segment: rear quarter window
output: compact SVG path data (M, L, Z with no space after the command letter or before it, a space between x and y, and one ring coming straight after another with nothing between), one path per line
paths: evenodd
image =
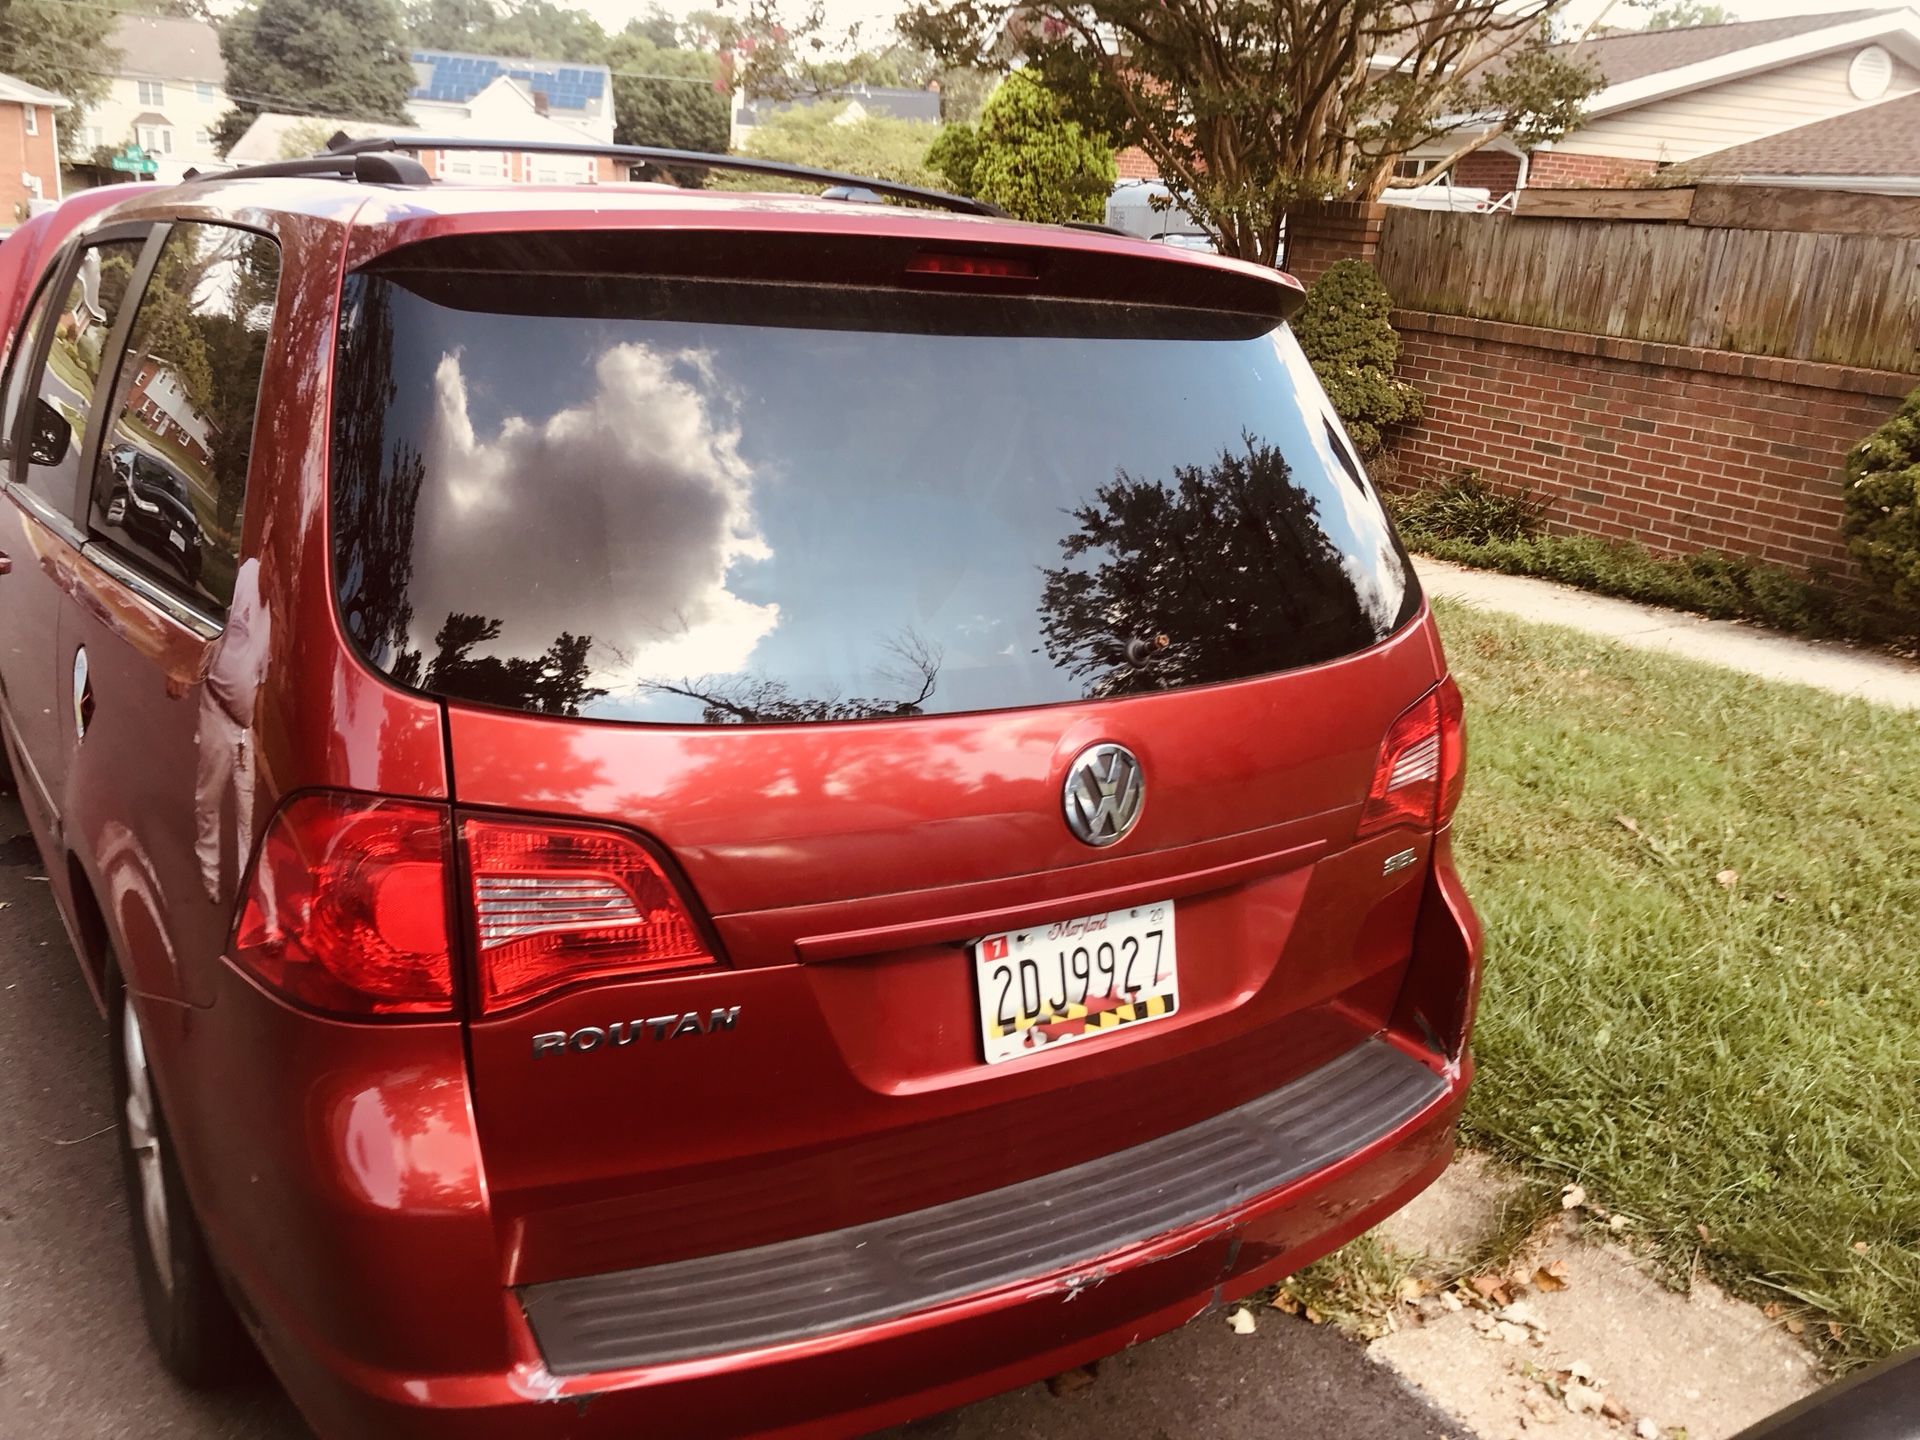
M336 368L332 482L336 583L346 628L368 661L403 684L462 700L537 712L643 722L750 724L877 719L1041 705L1231 681L1334 659L1379 642L1418 611L1417 585L1380 504L1290 332L1267 321L1130 305L930 296L878 289L738 284L601 274L526 274L505 289L481 274L413 266L349 277Z

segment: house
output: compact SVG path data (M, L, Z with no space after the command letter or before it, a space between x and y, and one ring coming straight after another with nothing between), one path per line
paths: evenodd
M199 19L126 13L117 21L110 44L118 51L106 98L80 116L82 150L89 153L103 146L117 149L136 142L157 162L154 179L162 183L178 182L189 168L217 168L220 162L213 138L220 119L231 106L225 88L225 71L215 27Z
M130 388L127 407L142 420L153 433L171 441L190 457L204 465L211 460L212 439L208 422L192 404L172 365L149 356L142 359Z
M1521 186L1632 185L1664 169L1920 92L1920 11L1896 7L1597 36L1559 49L1594 63L1603 77L1602 87L1588 99L1581 124L1561 139L1524 154L1504 135L1456 163L1450 177L1456 183L1505 193ZM1428 174L1475 129L1469 122L1411 152L1398 173L1408 177Z
M70 104L64 97L0 73L0 227L7 227L26 219L32 201L61 199L61 183L58 159L57 113Z
M846 106L836 118L835 124L850 124L869 117L910 120L936 125L941 122L940 92L936 89L870 86L863 84L830 93L778 101L738 99L733 112L730 133L730 146L736 151L744 150L751 130L778 112L824 104Z
M229 165L255 164L313 153L336 131L357 138L381 135L486 139L507 142L499 149L464 151L423 146L411 151L437 179L550 184L594 184L626 180L627 166L606 157L536 153L512 149L511 142L612 144L615 122L610 70L604 66L417 49L412 56L416 83L406 104L415 124L408 126L272 112L261 113L228 154Z
M335 131L357 139L380 135L485 139L505 142L503 149L449 150L423 145L410 150L436 179L548 184L589 184L625 181L628 165L608 157L530 152L512 149L512 141L576 144L610 143L611 104L608 108L609 137L606 142L542 108L538 95L525 80L501 72L465 102L409 103L420 123L412 127L365 121L329 120L277 112L261 113L227 155L229 165L255 164L309 154L321 148Z
M522 104L541 117L602 144L612 144L615 126L611 74L606 66L417 49L410 55L416 79L407 107L424 133L470 133L477 119L519 124L519 113L509 95L519 96Z
M1920 195L1920 94L1914 92L1845 113L1714 152L1677 168L1690 179L1705 182L1803 186L1887 194Z

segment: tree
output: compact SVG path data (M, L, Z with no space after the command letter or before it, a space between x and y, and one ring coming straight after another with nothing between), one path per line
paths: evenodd
M548 0L519 0L505 5L490 22L471 30L467 39L457 47L491 54L594 64L604 63L610 38L602 26L586 11L559 6Z
M1314 284L1293 323L1295 335L1355 443L1365 455L1380 450L1385 429L1419 417L1423 407L1419 391L1395 375L1401 343L1390 322L1391 298L1376 273L1360 261L1344 260L1333 264Z
M778 111L751 129L744 150L759 157L859 174L910 185L931 186L939 184L927 163L928 149L939 132L933 124L872 115L844 122L847 105L821 103ZM718 180L720 188L768 189L778 185L762 177L725 178ZM807 191L817 191L818 185L805 185Z
M1391 0L924 0L916 0L899 23L907 37L949 63L1008 66L1024 58L1084 129L1145 150L1178 204L1216 234L1227 253L1269 263L1278 260L1287 209L1301 200L1375 197L1390 183L1395 160L1471 116L1475 136L1460 153L1507 132L1528 148L1564 133L1599 80L1591 67L1548 50L1545 23L1562 0L1438 0L1413 7Z
M1849 453L1845 463L1843 532L1866 580L1897 605L1920 614L1920 392L1912 392L1892 418Z
M1709 0L1667 0L1667 3L1655 5L1648 10L1644 30L1658 31L1729 23L1733 17L1724 7Z
M258 4L235 12L220 28L222 59L240 97L221 121L216 139L224 155L262 110L278 107L334 118L410 124L405 102L415 81L397 0L259 0Z
M5 0L0 5L0 72L67 97L80 112L107 98L110 76L122 56L111 43L116 12L105 6L71 4L66 0ZM63 158L80 159L83 128L78 123L63 123L59 126Z
M648 37L644 22L635 21L610 43L606 60L614 73L612 82L618 142L723 153L728 147L730 126L728 97L718 88L720 73L717 57L699 51L661 47Z
M1017 218L1038 222L1101 221L1116 175L1112 144L1067 118L1057 98L1037 79L1023 70L1010 76L985 104L978 127L952 124L945 128L926 160L962 193L999 205Z

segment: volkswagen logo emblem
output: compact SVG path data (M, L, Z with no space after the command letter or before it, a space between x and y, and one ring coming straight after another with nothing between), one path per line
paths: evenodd
M1069 765L1064 786L1064 812L1068 827L1077 838L1090 845L1103 848L1117 842L1133 829L1143 806L1145 785L1140 762L1127 748L1114 743L1100 743L1083 750Z

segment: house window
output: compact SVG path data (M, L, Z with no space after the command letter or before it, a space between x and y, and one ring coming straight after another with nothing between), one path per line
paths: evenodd
M1416 179L1427 175L1439 165L1438 159L1423 158L1421 159L1402 159L1395 162L1393 172L1394 178L1409 179Z
M197 127L194 132L194 144L197 149L207 149L210 145L210 132L204 127Z
M509 179L509 161L506 153L492 151L449 151L442 156L443 172L449 179L504 180Z
M28 105L23 107L25 120L25 133L30 136L39 135L37 106Z
M163 82L142 80L137 82L138 102L143 105L159 106L165 103Z
M212 83L203 81L195 83L196 98L203 102L212 102L215 98L215 88Z
M171 128L160 126L140 126L137 132L137 138L142 148L150 153L169 154L173 153L173 140Z

